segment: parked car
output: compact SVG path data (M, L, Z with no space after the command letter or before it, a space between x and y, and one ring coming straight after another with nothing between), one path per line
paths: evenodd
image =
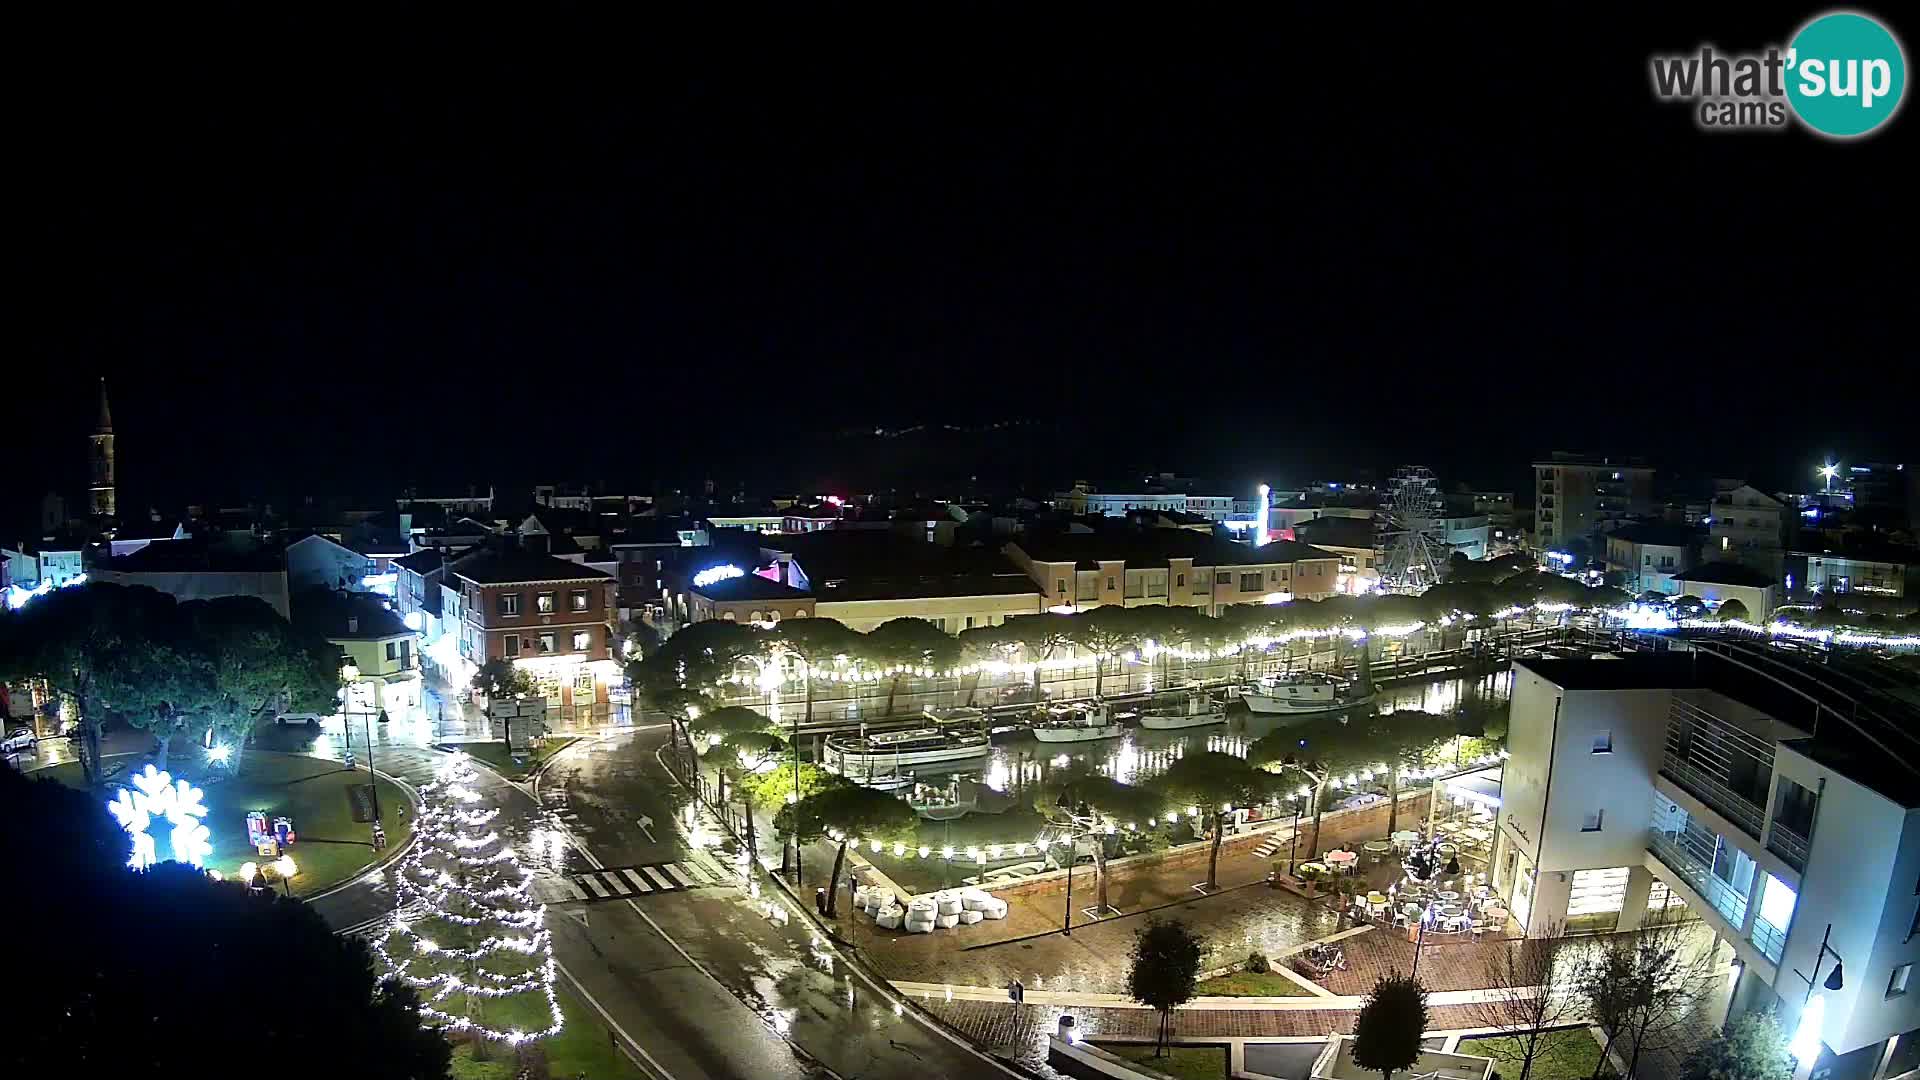
M282 713L276 719L276 723L283 725L303 725L311 727L319 727L324 718L320 714L310 713Z
M31 728L21 727L15 729L0 741L0 753L11 754L25 752L33 749L37 745L38 737Z

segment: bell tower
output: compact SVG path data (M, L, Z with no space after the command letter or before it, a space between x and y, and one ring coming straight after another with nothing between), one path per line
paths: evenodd
M95 431L90 437L89 501L91 514L97 519L112 518L116 513L115 462L115 440L104 377L101 377L99 391L99 412Z

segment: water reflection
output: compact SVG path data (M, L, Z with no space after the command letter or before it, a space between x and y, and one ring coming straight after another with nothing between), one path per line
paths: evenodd
M1245 757L1255 741L1269 734L1339 714L1292 717L1253 714L1237 704L1230 708L1226 724L1205 728L1169 731L1132 729L1123 737L1079 744L1044 744L1025 733L1003 733L996 737L992 753L984 767L964 762L944 771L937 766L920 766L913 771L923 779L954 777L977 778L996 791L1016 793L1040 782L1050 773L1077 765L1088 767L1124 783L1139 783L1159 775L1186 753L1206 751ZM1374 708L1383 714L1411 710L1446 713L1479 707L1498 708L1506 703L1512 675L1503 672L1482 677L1442 679L1385 688L1366 708L1348 710L1348 719Z

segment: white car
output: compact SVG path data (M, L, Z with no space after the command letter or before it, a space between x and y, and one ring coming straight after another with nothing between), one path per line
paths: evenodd
M312 713L283 713L276 718L276 723L282 725L302 725L310 727L319 727L324 719L320 714Z
M37 745L38 737L31 728L22 727L16 729L6 736L4 740L0 740L0 753L13 754L32 750Z

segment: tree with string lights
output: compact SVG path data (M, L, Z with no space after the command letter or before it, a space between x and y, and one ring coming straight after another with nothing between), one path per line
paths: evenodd
M424 1001L420 1009L424 1022L472 1040L476 1059L484 1059L490 1043L502 1042L515 1047L557 1033L563 1024L554 986L557 971L545 922L546 908L531 896L532 877L495 827L499 809L482 806L470 757L455 754L440 766L434 781L421 789L422 806L415 828L420 841L396 871L396 910L392 921L373 945L385 968L384 977L414 988Z

